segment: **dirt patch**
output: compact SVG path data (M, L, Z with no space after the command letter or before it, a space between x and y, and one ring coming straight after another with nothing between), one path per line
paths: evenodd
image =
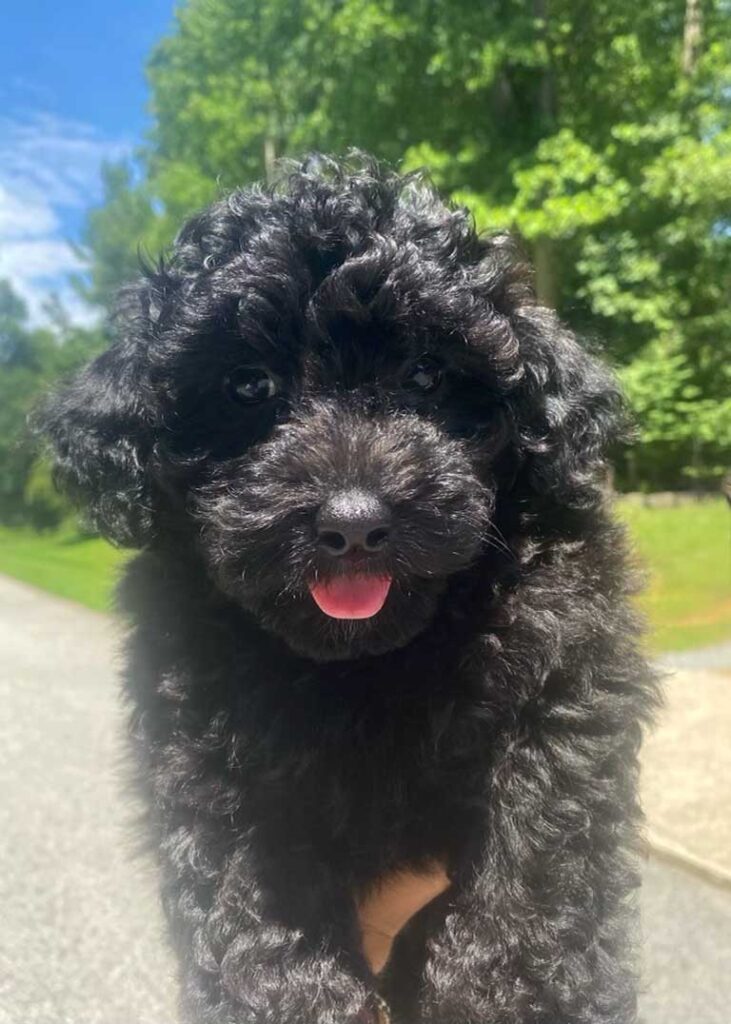
M694 626L713 625L727 620L731 621L731 598L702 612L676 620L669 625L679 626Z

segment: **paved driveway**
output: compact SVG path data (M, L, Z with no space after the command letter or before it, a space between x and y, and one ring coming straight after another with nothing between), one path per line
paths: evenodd
M120 740L122 725L114 673L115 630L108 618L0 577L0 791L0 1016L0 1024L170 1024L175 1020L172 963L165 947L151 866L132 852L134 808L123 792Z
M134 807L124 789L121 745L122 721L115 680L115 631L112 620L0 576L0 782L3 798L0 808L0 1024L172 1024L176 1020L172 961L164 943L152 866L132 851ZM727 1024L731 1002L731 894L678 867L653 859L647 865L644 892L646 988L642 1009L643 1024Z

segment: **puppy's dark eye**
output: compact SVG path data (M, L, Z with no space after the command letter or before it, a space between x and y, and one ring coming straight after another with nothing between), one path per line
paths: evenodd
M441 364L431 357L425 356L412 365L402 379L402 388L410 393L419 394L424 394L436 391L443 379L443 370Z
M229 396L235 401L241 404L250 405L267 401L275 397L280 392L280 386L273 376L265 369L260 367L244 367L236 370L226 378L225 388Z

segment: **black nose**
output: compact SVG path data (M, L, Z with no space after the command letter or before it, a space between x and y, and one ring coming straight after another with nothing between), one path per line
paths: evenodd
M319 545L331 555L341 556L356 548L371 552L381 551L387 544L391 527L391 512L380 498L368 491L353 489L335 493L320 508L317 519L317 536Z

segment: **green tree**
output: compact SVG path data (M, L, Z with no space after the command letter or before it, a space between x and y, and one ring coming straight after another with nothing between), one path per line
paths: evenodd
M652 0L644 5L618 0L579 4L569 0L499 0L491 5L457 0L191 0L179 9L175 29L154 51L149 66L154 126L140 157L141 181L120 170L107 172L107 203L91 216L87 234L97 298L105 299L130 271L140 239L150 251L169 241L181 218L227 188L272 176L273 159L314 149L339 152L355 145L407 168L426 166L443 190L472 208L482 229L510 228L521 236L534 261L539 294L575 326L603 340L620 369L639 361L635 381L652 365L670 379L682 359L684 395L691 389L717 429L716 439L701 442L701 458L716 467L725 457L723 427L731 361L731 219L731 41L728 0ZM680 444L675 433L646 439L651 408L629 386L651 460L662 461L664 480L676 483L699 458L695 439Z
M80 291L91 303L109 308L120 285L136 276L139 269L140 259L153 254L157 256L168 243L172 236L167 217L162 214L160 204L155 202L149 183L136 181L133 170L128 163L106 164L102 169L103 201L101 205L91 210L87 218L80 255L92 254L89 279L79 278L76 283Z
M41 332L32 332L27 328L28 314L26 306L6 282L0 281L0 516L6 521L12 521L20 517L23 501L23 487L33 456L25 429L25 421L37 388L38 377L50 344L48 336Z
M35 328L30 325L26 306L6 281L0 281L0 521L6 523L30 522L39 527L56 525L68 511L55 494L51 485L49 469L39 454L37 442L28 426L28 417L46 387L61 376L70 373L103 347L104 340L100 331L79 327L67 322L62 313L57 311L48 328Z

